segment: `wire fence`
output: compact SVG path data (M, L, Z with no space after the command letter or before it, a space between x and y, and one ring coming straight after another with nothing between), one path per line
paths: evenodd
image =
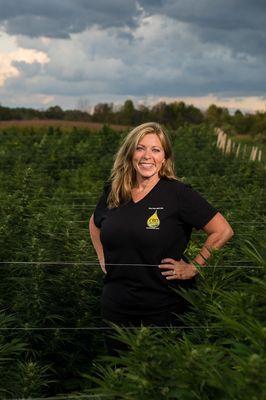
M25 327L0 327L0 331L80 331L99 330L103 331L108 330L116 330L116 327L97 326L87 327L32 327L29 326ZM154 329L163 329L176 328L184 330L189 329L205 329L224 330L224 328L216 326L204 325L197 325L193 326L187 325L170 326L170 323L168 326L162 325L164 326L158 326L153 324L149 324L143 323L144 324L139 326L125 325L126 324L121 325L120 323L115 323L120 328L128 330L141 329L144 327Z
M49 397L41 397L13 398L1 398L1 400L65 400L92 399L100 400L103 398L110 398L110 397L114 398L114 395L112 394L108 394L86 395L80 394L82 395L70 395L66 394L64 395L60 395Z
M95 262L87 261L60 261L56 260L58 261L2 261L1 260L0 265L7 264L15 264L32 265L36 264L37 265L74 265L99 266L99 263ZM110 266L115 267L113 266L124 267L157 267L162 264L144 264L138 263L140 264L134 263L105 263L105 266ZM203 269L208 268L241 268L239 267L246 268L251 268L251 266L249 265L207 265L202 267ZM264 268L264 266L262 265L254 265L256 266L252 266L252 268Z

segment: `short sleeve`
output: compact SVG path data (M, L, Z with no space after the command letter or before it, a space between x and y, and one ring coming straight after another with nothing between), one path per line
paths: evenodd
M192 188L192 186L188 184L184 184L183 189L181 193L180 216L183 221L191 226L196 228L198 230L203 228L215 215L219 211L214 207L204 198L203 198L201 194Z
M94 219L94 223L100 230L102 222L104 218L104 216L107 210L107 199L110 192L111 187L110 184L105 184L103 191L97 203L93 214Z

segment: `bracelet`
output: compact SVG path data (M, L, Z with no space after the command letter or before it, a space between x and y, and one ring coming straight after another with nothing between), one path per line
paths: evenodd
M204 263L205 264L206 264L206 260L207 258L203 255L200 253L197 255L199 256L203 259ZM197 257L197 256L196 255L196 257Z
M204 263L202 264L198 263L200 262L195 261L195 258L192 262L193 264L197 269L197 266L193 263L197 263L195 264L202 266L200 267L204 267L206 264L204 257L202 255L202 257L204 261ZM202 254L197 254L200 255Z

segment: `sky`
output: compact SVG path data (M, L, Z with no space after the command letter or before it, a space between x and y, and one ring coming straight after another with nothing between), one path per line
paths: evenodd
M101 102L113 103L118 108L126 99L132 99L136 107L141 104L150 106L161 101L183 101L205 110L211 103L233 110L239 109L245 112L266 111L266 0L260 0L68 0L0 0L0 105L12 107L30 107L42 109L57 105L65 109L75 108L92 110L94 105Z

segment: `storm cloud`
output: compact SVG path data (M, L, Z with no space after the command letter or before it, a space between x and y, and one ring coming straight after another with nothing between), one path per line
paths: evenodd
M37 37L44 36L56 38L69 38L71 33L78 33L95 24L99 25L103 28L125 26L133 27L136 23L135 20L139 12L135 1L114 0L107 2L104 0L47 0L25 0L21 1L15 0L0 0L0 8L1 12L0 19L2 28L8 33L12 35L22 34L32 37Z
M149 3L151 1L141 0L140 2L151 14L158 13L183 22L188 23L195 34L200 36L204 42L212 42L222 44L232 49L236 52L246 52L249 54L254 54L265 57L266 51L266 2L263 0L234 0L230 1L218 0L202 0L198 1L194 0L168 0Z
M136 28L141 15L156 15L165 16L188 24L195 35L199 35L204 42L214 42L225 45L237 52L243 52L265 56L266 50L266 2L262 0L234 0L230 1L220 0L163 0L144 0L134 1L114 0L110 1L102 0L45 0L25 0L21 1L15 0L0 0L0 23L3 30L12 35L20 34L35 37L45 36L53 38L70 38L70 34L82 32L93 25L97 25L104 29L112 27L128 27L132 29Z
M20 100L26 92L28 98L36 99L44 98L52 103L62 101L62 106L77 103L79 97L89 97L92 102L126 99L160 98L195 97L215 95L219 98L265 97L266 89L265 64L266 52L265 46L266 40L266 5L265 1L234 0L230 1L194 0L150 0L128 1L118 0L108 1L100 0L96 2L87 0L22 0L0 0L0 29L6 36L15 38L17 48L22 49L30 49L40 56L31 62L4 54L7 66L2 76L1 98L10 102L10 93L15 93Z

